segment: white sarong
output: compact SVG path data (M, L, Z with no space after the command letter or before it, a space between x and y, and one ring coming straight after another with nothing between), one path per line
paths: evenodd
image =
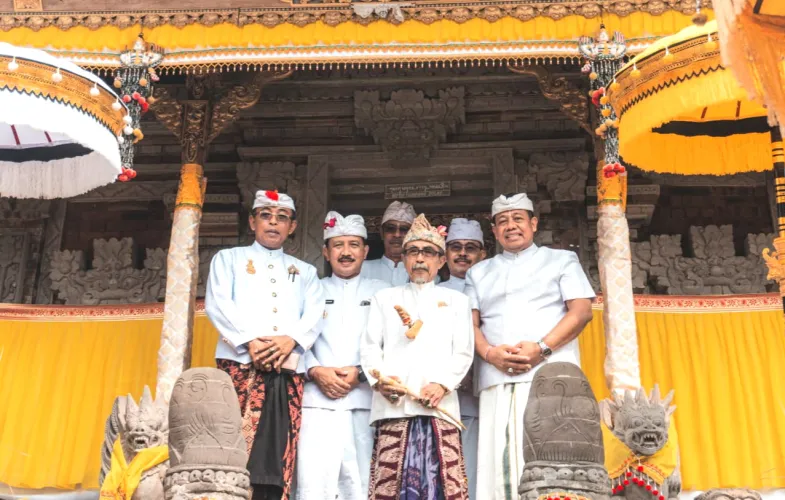
M367 498L370 467L374 441L374 430L370 425L370 411L358 409L354 410L335 410L306 407L302 409L302 418L297 457L297 479L296 500L362 500Z
M490 387L480 392L480 420L483 424L479 428L476 500L518 500L518 483L524 469L523 450L524 428L523 418L531 386L530 382L503 384Z
M469 496L470 500L474 500L478 498L475 493L476 489L477 471L477 452L479 433L479 418L472 416L462 416L461 420L466 429L461 433L461 437L469 489Z

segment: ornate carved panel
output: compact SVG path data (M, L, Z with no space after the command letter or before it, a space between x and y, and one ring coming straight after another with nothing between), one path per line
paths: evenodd
M323 235L323 221L328 210L329 196L328 191L329 169L329 161L327 157L321 156L310 156L306 171L306 178L304 183L305 195L305 205L304 216L300 221L299 230L303 236L303 245L301 259L315 266L320 276L324 273L324 262L321 250L324 244Z
M0 236L0 303L22 303L24 295L24 281L26 272L30 239L29 233L25 231L1 231Z
M93 245L94 252L91 269L86 269L83 251L55 251L52 261L52 268L49 274L52 289L58 292L59 298L69 305L89 305L157 302L165 285L165 275L167 251L160 248L146 250L146 258L141 269L134 267L133 256L133 241L130 237L119 240L113 238L109 240L94 240Z
M551 152L547 153L533 153L529 161L529 173L536 176L537 184L544 186L547 190L552 200L557 202L570 201L584 201L586 196L586 185L588 177L589 162L588 155L584 152Z
M355 123L373 137L375 142L390 154L394 161L410 163L428 159L441 142L445 141L448 133L454 133L457 125L465 122L464 87L455 87L438 91L438 97L427 97L423 91L408 89L393 91L389 99L382 100L379 91L356 91L354 97Z

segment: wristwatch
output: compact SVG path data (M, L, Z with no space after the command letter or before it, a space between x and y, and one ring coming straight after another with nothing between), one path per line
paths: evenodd
M364 372L361 366L357 365L358 373L358 380L362 383L363 383L367 382L367 377Z
M546 359L551 356L553 352L551 348L542 340L541 340L537 342L537 343L541 350L541 354L544 359Z

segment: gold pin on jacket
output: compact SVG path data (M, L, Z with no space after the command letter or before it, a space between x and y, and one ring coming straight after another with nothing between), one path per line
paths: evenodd
M254 267L252 259L249 259L246 267L246 271L247 273L252 275L256 273L256 271Z

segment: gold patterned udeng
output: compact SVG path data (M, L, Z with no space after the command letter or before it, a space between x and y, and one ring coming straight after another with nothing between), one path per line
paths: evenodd
M111 105L116 101L116 97L99 85L99 96L90 96L90 90L94 87L94 82L66 70L60 69L62 80L56 84L52 79L52 75L57 69L49 65L16 57L18 68L14 71L8 70L8 65L14 59L3 55L0 59L0 88L15 91L69 104L91 116L109 129L116 135L121 135L124 126L123 117L125 113L124 109L114 110Z

